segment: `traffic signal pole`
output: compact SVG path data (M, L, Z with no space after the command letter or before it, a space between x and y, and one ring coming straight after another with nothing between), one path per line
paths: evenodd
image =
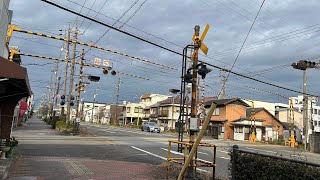
M74 38L73 43L74 41L73 46L73 55L71 63L71 72L70 76L69 91L68 95L67 110L67 118L66 116L67 123L70 123L70 116L71 102L71 98L73 87L74 78L75 64L76 53L76 49L78 30L77 25L76 25Z

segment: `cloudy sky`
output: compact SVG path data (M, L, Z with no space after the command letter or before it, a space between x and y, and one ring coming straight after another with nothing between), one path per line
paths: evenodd
M198 24L203 29L208 22L211 26L204 43L209 47L208 56L200 55L201 60L230 69L260 6L262 1L242 0L153 0L51 0L51 1L118 28L182 53L182 48L191 43L191 38L194 26ZM180 89L181 63L182 57L115 31L103 26L54 7L39 0L11 0L10 7L13 12L13 23L26 30L58 36L61 29L66 30L69 24L74 28L76 20L81 33L78 40L89 43L96 43L101 46L124 53L173 67L179 69L176 71L95 49L89 49L83 46L77 46L78 56L82 49L89 50L85 56L86 63L92 63L95 57L111 60L114 69L120 71L148 78L151 80L145 80L122 75L113 76L103 75L101 70L86 67L84 73L101 76L100 82L87 85L87 91L82 96L87 102L93 99L94 89L97 88L97 101L110 103L115 102L115 98L117 82L121 77L120 96L119 100L138 101L140 96L145 93L154 93L169 94L168 89L173 88ZM317 21L319 16L320 2L316 0L301 1L297 0L266 0L264 5L239 57L235 64L234 71L295 90L302 91L302 71L293 69L290 64L301 59L318 60L320 56L319 48L320 38L319 34L320 26ZM256 88L290 97L298 94L230 75L226 88L227 95L269 101L288 102L281 97L253 89ZM15 32L10 44L20 47L22 53L64 58L65 52L59 50L65 45L60 41ZM38 103L46 90L54 65L52 61L27 57L22 57L22 65L28 68L30 82ZM221 87L218 69L214 69L206 78L207 85L205 89L206 96L218 95ZM308 77L308 92L315 95L319 95L319 69L311 69L307 71ZM64 63L59 63L58 75L63 78ZM77 66L76 75L80 74Z

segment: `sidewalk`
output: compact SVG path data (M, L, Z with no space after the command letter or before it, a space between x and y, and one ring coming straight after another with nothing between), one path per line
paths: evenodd
M136 152L124 145L109 141L106 137L90 137L68 136L60 136L56 131L51 129L48 125L36 118L31 118L29 124L14 131L13 135L19 140L19 144L16 148L16 158L12 159L11 166L8 175L8 180L27 179L35 179L39 180L46 179L58 180L71 179L82 180L95 179L147 179L166 179L166 167L158 162L156 162L147 155L140 152Z

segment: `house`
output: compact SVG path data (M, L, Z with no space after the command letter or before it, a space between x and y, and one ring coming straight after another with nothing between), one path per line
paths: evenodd
M125 110L125 106L123 105L109 104L105 106L104 116L105 114L105 116L101 121L102 124L123 124L124 118L121 113Z
M7 58L9 57L9 47L7 42L5 38L0 38L0 101L0 139L9 139L11 135L13 117L15 112L15 108L20 100L31 95L31 91L28 78L27 69L20 66L21 59L20 55L13 56L13 61L9 61ZM8 26L11 22L12 15L12 11L8 10L9 4L9 0L2 0L0 3L0 20L1 18L0 35L2 37L6 37L8 28Z
M159 94L143 94L140 98L141 102L140 100L141 105L145 106L143 107L147 107L149 106L157 103L166 99L170 97L170 96Z
M144 116L143 112L143 108L144 108L142 104L138 103L132 103L130 102L125 105L125 110L126 110L124 114L124 123L125 125L129 123L134 124L132 123L136 120L137 120L141 121L138 123L141 123Z
M101 123L102 118L105 117L104 112L106 107L106 103L94 102L83 102L79 105L79 109L81 120L87 122L97 123Z
M207 128L207 135L211 136L216 139L226 139L233 140L234 138L234 133L233 126L231 122L238 119L246 117L246 108L250 106L249 105L239 98L232 98L228 99L223 99L213 100L205 102L205 106L207 113L212 103L214 103L217 105L216 108L211 117L210 122Z
M207 135L211 136L216 139L243 140L249 140L251 132L252 127L256 126L257 140L260 141L266 138L272 138L277 137L283 134L283 126L279 120L274 116L270 112L263 108L249 108L249 105L239 98L231 98L227 99L221 99L209 101L204 104L207 112L212 103L218 104L212 116L211 117L210 122L207 128ZM251 111L254 111L251 117Z
M176 123L179 119L180 111L180 98L176 97L170 97L160 102L159 101L158 112L158 116L157 121L159 125L166 127L170 129L175 129L176 125ZM189 107L187 111L190 112L191 112L191 110Z
M278 139L283 136L283 133L284 127L280 120L277 118L267 110L264 108L247 108L246 113L248 118L252 117L253 118L256 120L260 120L262 121L261 132L257 130L257 140L271 140ZM262 135L260 138L260 134ZM259 138L258 136L259 134Z

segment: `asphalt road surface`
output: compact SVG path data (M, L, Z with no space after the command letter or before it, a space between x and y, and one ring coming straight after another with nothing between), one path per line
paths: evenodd
M25 179L25 177L37 177L47 179L164 179L165 169L163 167L167 158L168 139L177 139L177 134L172 134L143 132L139 129L127 128L94 124L82 123L81 126L86 128L91 136L82 137L80 136L62 136L48 126L37 118L32 118L29 125L19 128L12 133L19 140L19 144L16 150L16 158L13 162L9 174L9 179ZM209 137L205 137L203 141L217 145L216 164L216 176L222 179L228 179L228 166L230 159L228 154L231 147L236 144L243 150L284 157L318 163L320 164L320 155L306 152L301 152L299 149L280 146L239 141L228 141L214 140ZM201 147L198 151L198 158L203 160L212 162L213 158L213 149ZM182 157L182 154L176 152L177 146L173 144L171 152L173 157ZM212 173L212 168L199 168L200 171Z

